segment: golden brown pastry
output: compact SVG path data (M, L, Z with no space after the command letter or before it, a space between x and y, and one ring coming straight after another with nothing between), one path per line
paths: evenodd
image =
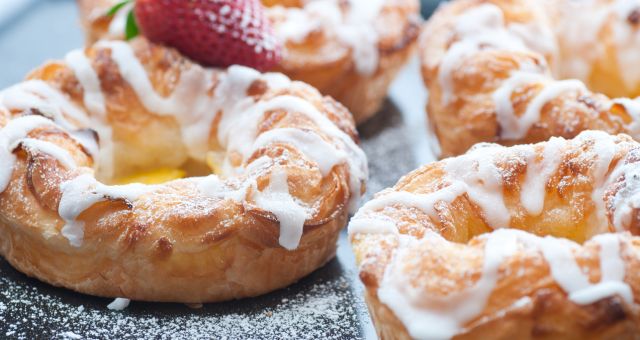
M640 52L640 2L629 0L562 1L504 0L455 0L441 7L428 22L420 41L420 48L423 78L430 94L427 109L431 123L440 142L443 157L461 154L477 142L495 142L505 145L539 142L554 136L570 138L585 130L602 130L611 133L625 133L639 139L640 103L626 98L612 99L606 96L634 97L640 94L640 74L637 70L637 57Z
M640 186L640 144L625 135L612 136L600 131L586 131L571 140L556 138L539 144L505 147L494 144L480 144L464 155L427 165L403 177L397 185L378 194L362 208L350 222L349 231L373 320L381 338L462 339L635 339L640 333L640 242Z
M304 83L290 81L286 76L235 66L225 70L203 68L187 60L177 52L139 38L131 42L109 41L69 53L64 61L51 62L33 71L26 81L0 92L0 253L19 271L54 285L97 296L191 303L210 302L259 295L291 284L333 258L340 229L346 224L348 206L362 194L367 174L366 157L356 144L357 136L351 116L341 105ZM153 185L108 185L126 176L160 168L178 169L194 177ZM209 161L216 175L205 165Z
M352 112L357 123L364 122L380 109L392 80L414 51L420 27L419 4L418 0L351 0L347 1L331 0L312 1L296 0L266 1L262 2L267 7L266 14L271 19L276 35L284 46L284 58L274 71L282 72L293 79L302 81L312 85L325 95L331 96L343 104ZM88 41L93 42L102 38L122 38L127 7L112 19L104 15L118 0L78 0L81 18L87 32Z

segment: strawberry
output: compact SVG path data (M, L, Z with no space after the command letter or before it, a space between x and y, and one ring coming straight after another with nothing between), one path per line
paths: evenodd
M225 67L236 64L244 65L263 71L270 69L278 63L281 57L281 48L278 44L268 20L264 14L264 10L259 0L136 0L134 10L135 15L130 15L127 25L127 36L131 32L137 33L137 26L142 34L152 41L174 47L193 60L209 66Z

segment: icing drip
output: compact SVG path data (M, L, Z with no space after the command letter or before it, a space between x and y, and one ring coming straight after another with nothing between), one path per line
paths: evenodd
M450 186L432 193L426 194L417 194L404 191L391 191L382 193L374 199L365 204L354 218L350 224L350 229L352 224L361 218L363 212L379 210L392 205L399 205L417 208L424 212L430 216L435 216L436 212L434 206L439 201L450 203L467 191L467 186L462 182L453 182Z
M503 12L499 7L489 4L483 4L472 9L460 15L455 25L455 30L458 40L452 44L443 58L438 75L438 80L442 88L442 100L444 104L450 103L454 98L454 92L452 76L453 72L457 69L464 60L481 50L488 47L514 51L525 51L526 47L518 36L508 31L505 27Z
M466 289L449 293L445 296L438 294L433 294L414 286L413 282L407 280L407 273L418 248L431 243L435 247L446 247L447 241L437 234L429 232L420 240L403 235L400 241L405 245L397 249L391 263L386 270L378 291L378 296L382 302L386 304L405 325L410 335L415 338L451 338L462 331L464 324L472 320L482 313L501 276L500 267L505 260L519 251L528 249L539 251L549 265L552 277L567 294L570 300L577 304L586 305L610 296L618 295L628 303L633 303L633 293L628 284L624 281L625 273L624 261L621 254L619 236L614 234L598 235L591 240L600 247L600 269L602 274L599 282L593 284L577 264L574 253L580 246L568 240L554 238L549 236L542 238L522 231L511 229L500 229L478 237L484 241L484 260L480 279Z
M99 135L100 146L99 150L93 153L99 155L95 166L99 165L98 172L101 176L108 178L113 177L114 171L113 159L114 151L114 146L112 136L112 130L110 126L106 124L108 118L104 95L101 89L101 83L97 74L83 50L74 50L65 57L66 64L71 68L82 87L84 94L83 98L85 107L94 115L90 117L92 127Z
M275 143L283 143L291 145L308 157L307 158L316 162L323 176L328 175L334 166L346 162L347 156L340 150L313 132L290 128L285 128L281 129L276 129L268 131L260 135L256 140L253 146L254 151Z
M255 150L253 145L256 138L259 119L266 111L280 109L303 114L309 118L335 141L340 144L349 157L345 159L350 169L350 185L352 196L350 203L350 210L354 211L357 207L360 196L362 182L368 178L368 173L366 157L364 153L347 134L341 130L314 106L306 100L295 96L283 95L264 102L257 103L247 108L246 103L242 101L238 102L239 106L246 110L243 115L226 112L220 120L218 129L219 133L218 137L220 144L231 150L238 151L247 158ZM313 160L320 165L327 163L321 159L327 156L316 154L322 158ZM308 152L307 156L314 156Z
M592 168L592 173L594 184L594 189L591 196L596 208L595 214L600 226L608 226L609 222L606 215L607 211L604 200L604 194L611 181L615 176L611 175L608 176L611 163L615 156L617 149L614 141L612 137L606 133L601 131L584 131L577 138L578 140L591 139L597 140L593 146L593 151L594 156Z
M182 72L179 81L170 96L163 97L156 92L144 68L129 44L119 41L101 41L96 47L109 49L123 79L128 83L146 108L156 114L174 117L180 125L184 142L192 158L203 160L208 149L211 130L216 113L220 113L217 139L226 150L240 153L245 163L257 149L276 143L285 143L294 147L311 161L316 163L323 176L328 175L334 166L345 163L350 169L351 210L355 210L361 191L361 186L368 176L366 156L353 140L312 104L301 98L287 95L277 96L267 101L258 102L246 92L255 81L262 79L274 93L293 84L286 76L274 73L261 74L247 67L233 66L217 75L211 70L196 66ZM92 115L88 115L72 103L60 92L41 81L30 81L15 86L0 93L0 106L15 110L36 108L50 116L68 130L75 130L77 125L94 127L100 136L101 147L97 165L108 176L113 170L113 151L112 130L107 124L108 112L99 77L84 52L79 50L68 53L66 60L84 91L83 103ZM84 211L96 203L112 199L126 199L131 201L154 188L140 185L118 186L107 186L97 182L93 176L87 174L63 183L59 214L65 223L61 233L76 247L81 246L84 236L84 223L75 220ZM289 194L286 175L282 170L273 172L269 187L254 197L257 205L275 215L281 223L281 246L293 250L299 243L305 219L313 216L309 209L304 207ZM25 139L27 133L41 123L56 126L53 122L37 115L13 120L0 132L0 164L8 164L12 166L0 168L0 193L8 185L13 171L14 157L10 149L21 140L26 147L54 156L67 168L75 168L75 162L68 152L52 144L37 140ZM258 135L258 126L267 112L274 110L284 110L304 115L327 135L326 139L311 131L289 128L274 129ZM256 187L255 175L233 190L216 176L194 179L199 190L208 196L246 202L249 189ZM250 173L273 162L267 158L260 158L249 163L244 171ZM242 173L227 158L224 162L224 174ZM85 135L78 131L72 133L76 138L89 144ZM97 145L89 145L90 150L97 150ZM213 95L207 94L216 86Z
M106 106L104 96L102 92L99 78L85 54L83 50L75 50L68 53L65 58L66 63L74 72L84 91L84 104L90 112L98 114L103 118L106 113Z
M397 234L398 232L396 224L390 219L386 219L381 216L380 218L374 218L360 217L352 219L348 227L348 231L350 235L359 234Z
M77 140L91 155L96 155L98 148L95 139L91 136L87 136L80 131L77 127L86 127L90 126L90 121L85 113L75 106L66 96L56 89L44 82L39 80L29 80L6 89L0 92L0 106L12 111L27 111L33 109L53 120L57 124L69 131L70 136Z
M528 103L526 110L522 116L517 117L513 111L513 107L511 101L511 96L516 87L537 82L541 82L544 78L540 75L527 73L516 72L494 92L493 97L496 107L497 120L501 127L501 138L518 140L525 137L532 126L540 120L541 111L547 103L553 100L565 92L575 91L579 92L587 90L585 86L581 81L575 80L568 80L556 81L545 85L541 91Z
M467 193L471 201L477 205L482 209L486 222L493 228L501 228L509 226L511 217L504 201L502 184L503 180L502 175L499 168L494 165L493 154L492 150L503 147L495 144L486 144L482 145L478 145L465 155L447 160L445 169L450 177L456 180L464 182L467 186Z
M496 107L496 118L500 128L501 137L506 139L510 135L520 134L522 118L516 116L513 107L511 99L512 94L517 88L531 84L544 82L545 78L543 75L529 72L516 71L512 73L510 77L505 81L501 85L492 95L495 107ZM517 133L513 131L518 131Z
M280 223L280 229L279 244L289 250L293 250L297 248L302 237L305 219L311 218L311 214L303 207L290 195L288 186L286 170L276 167L271 174L269 185L261 192L257 192L254 196L255 203L265 210L272 212L278 219Z
M379 37L374 23L384 6L384 0L348 0L348 10L344 14L340 6L341 0L306 0L303 8L289 8L277 7L267 10L281 13L287 20L275 27L277 37L283 42L290 41L297 43L301 43L313 32L321 29L351 48L356 69L360 74L371 75L377 70L379 59L378 43Z
M59 205L58 212L65 224L61 230L61 235L68 239L70 244L75 247L82 246L84 235L84 222L76 220L85 210L97 203L115 199L123 199L132 202L136 201L140 196L153 190L153 186L149 186L140 184L132 184L120 186L107 186L96 181L92 174L84 174L61 184L61 190L62 194Z
M89 120L86 114L78 108L63 94L46 83L40 80L29 80L8 88L0 92L0 105L10 110L23 111L32 109L36 109L51 118L58 124L67 129L74 129L78 126L89 126Z
M9 121L0 131L0 166L0 193L5 191L11 180L16 160L13 151L18 144L25 139L30 132L35 129L48 126L53 127L57 127L52 121L40 116L24 116Z
M62 165L68 169L76 169L76 163L75 161L68 151L52 143L36 139L27 138L21 140L20 143L25 147L33 151L41 152L50 156L54 158L59 161Z
M521 186L520 196L522 205L529 214L534 216L538 215L543 211L547 184L552 175L556 172L559 165L562 159L563 154L562 150L567 141L562 138L552 137L545 145L540 159L538 162L536 154L533 150L528 150L528 165L524 181Z
M183 140L192 158L202 160L208 147L208 139L212 121L215 116L215 99L205 94L213 85L213 73L196 65L181 73L179 82L169 97L161 97L154 89L144 67L136 56L130 45L121 41L101 41L95 45L100 48L107 48L111 50L111 56L116 63L122 76L132 87L147 110L159 115L172 116L177 120L182 129Z

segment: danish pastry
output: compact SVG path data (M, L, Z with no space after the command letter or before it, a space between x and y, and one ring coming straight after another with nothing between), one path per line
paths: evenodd
M423 78L430 94L427 109L431 123L440 142L443 157L461 154L477 142L495 142L506 145L545 141L552 136L571 138L585 130L601 130L611 133L627 133L636 139L640 138L638 127L640 104L636 101L624 98L612 99L608 97L634 97L640 94L640 74L636 70L637 53L640 49L639 1L623 0L579 1L479 0L455 0L441 7L428 22L420 41L420 48Z
M351 116L341 105L304 83L291 81L279 73L262 73L236 65L225 70L204 68L187 60L177 52L139 38L131 42L107 41L68 54L64 61L51 62L33 71L26 81L0 92L0 252L17 270L46 282L91 295L141 300L192 303L211 302L258 295L291 284L333 258L339 232L346 223L349 204L353 205L364 190L367 173L366 157L356 143L357 136ZM153 185L134 184L108 185L128 176L159 168L178 169L191 177ZM209 162L217 174L210 176Z
M464 155L427 165L403 177L397 185L378 194L361 208L349 225L350 238L360 267L360 276L366 287L366 297L378 334L384 339L422 338L427 339L453 338L460 339L525 339L537 337L570 339L635 338L640 331L640 274L640 204L640 144L625 135L612 136L600 131L585 131L572 140L557 138L539 144L506 147L495 144L479 144Z
M379 110L385 98L390 83L415 49L420 27L419 4L417 0L351 0L347 1L329 0L316 1L298 0L262 0L277 37L284 47L284 57L274 71L282 72L293 79L303 81L317 88L321 93L331 96L343 104L352 112L357 123L363 122ZM112 19L104 14L117 0L78 0L82 20L90 42L105 38L123 38L127 7Z

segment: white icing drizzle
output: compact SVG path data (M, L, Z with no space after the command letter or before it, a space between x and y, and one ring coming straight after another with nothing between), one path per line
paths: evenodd
M130 202L134 202L141 196L155 189L151 185L133 184L118 186L108 186L97 182L93 174L83 174L69 181L62 183L61 188L62 195L59 204L58 213L65 223L61 231L62 236L68 239L70 244L75 247L82 247L84 236L84 222L76 220L80 215L96 203L107 201L111 199L124 199Z
M72 169L76 168L76 163L72 156L67 150L60 147L55 144L49 142L31 138L26 138L19 141L23 146L31 150L46 154L50 156L59 161L62 165L68 169Z
M540 161L537 160L537 155L532 148L528 148L528 164L524 181L521 186L520 196L522 205L529 214L535 216L540 214L543 210L546 192L546 187L549 180L556 171L562 159L563 154L562 150L566 144L566 140L562 138L553 137L545 144Z
M73 129L77 128L77 123L81 126L88 126L90 122L86 114L77 107L63 94L59 91L43 81L39 80L29 80L8 88L0 92L0 106L4 107L10 110L16 110L23 111L31 109L36 109L46 115L48 115L58 124L67 129ZM73 119L73 123L68 120Z
M268 111L278 109L282 109L303 114L312 120L322 131L326 133L342 146L348 156L346 160L351 172L349 180L352 194L350 205L350 210L355 211L359 201L362 182L368 178L368 171L366 157L364 153L347 134L342 131L314 106L306 100L295 96L283 95L264 102L259 102L248 108L243 101L237 102L245 111L243 115L226 112L221 119L218 127L220 144L232 150L237 150L246 157L254 150L253 145L256 138L258 118ZM315 159L316 163L323 164L322 159Z
M343 151L338 149L332 144L326 141L314 132L291 128L278 129L270 130L258 136L253 146L253 151L275 143L285 143L291 145L308 157L311 160L317 162L318 167L324 177L329 174L333 167L339 164L346 162L347 157Z
M381 216L380 218L369 218L365 217L355 218L349 223L348 229L349 235L360 234L398 234L397 225L389 218L385 218Z
M484 144L475 147L465 155L447 160L445 165L445 169L450 177L467 184L467 188L466 192L471 200L483 210L484 217L489 225L493 228L501 228L509 226L511 217L504 201L503 190L502 186L503 180L501 172L494 164L494 149L503 147L496 144Z
M273 213L278 219L280 223L280 229L279 244L289 250L297 249L303 233L304 222L313 216L289 194L289 190L286 170L276 166L271 173L269 185L262 191L255 194L254 199L257 205L264 209Z
M519 251L527 249L536 250L540 252L549 265L552 277L567 294L569 299L577 304L586 305L610 296L618 295L628 303L633 303L633 293L625 280L625 267L620 248L620 237L615 234L598 235L591 240L600 246L600 258L601 280L596 283L591 283L588 277L579 267L574 256L580 246L570 241L547 236L543 238L516 229L500 229L478 237L485 240L484 251L484 259L481 278L468 288L449 293L445 296L428 293L407 281L406 268L402 265L407 265L415 255L415 249L425 243L433 244L433 247L446 247L447 241L437 234L429 232L420 240L403 235L402 246L396 250L393 260L386 270L378 291L378 296L395 314L403 322L412 338L450 338L463 331L464 325L482 313L500 277L500 266L507 259Z
M97 44L97 48L108 48L121 74L147 109L156 114L174 117L181 127L184 142L192 158L203 159L209 147L209 137L216 112L221 113L217 139L226 150L240 152L246 161L259 148L275 143L286 143L298 149L307 158L315 163L324 177L338 164L345 164L350 168L349 182L352 195L350 206L352 210L356 209L363 182L367 180L368 173L366 156L351 138L313 105L302 98L286 95L259 102L247 95L247 90L257 80L264 80L271 90L275 91L292 85L286 76L274 73L262 74L246 67L232 66L224 73L220 72L214 96L206 95L214 86L214 71L196 66L182 72L179 81L171 95L163 97L156 92L144 68L129 44L119 41L102 41ZM68 54L66 60L84 90L84 105L93 115L88 115L74 105L63 94L41 81L26 82L4 91L0 95L0 105L12 109L38 108L50 115L68 129L76 129L75 123L95 128L100 135L101 147L97 164L102 171L112 165L112 131L107 122L107 109L99 78L82 49ZM274 214L281 223L280 243L286 249L295 249L299 243L305 220L314 214L289 194L285 170L274 170L271 175L270 185L262 192L257 191L255 177L247 179L239 188L231 189L216 176L194 179L200 191L209 196L246 202L249 188L254 188L254 201L261 208ZM85 174L62 184L62 197L59 208L59 214L65 223L60 233L74 246L81 247L84 236L84 224L76 220L81 213L98 202L121 198L133 201L154 187L138 185L107 186L97 182L93 174ZM53 156L68 168L76 167L73 158L64 150L47 142L24 139L27 133L37 126L24 123L26 118L11 120L0 135L0 163L12 165L0 168L0 183L5 189L12 175L14 158L9 147L24 140L25 146ZM258 125L267 111L280 109L305 115L327 136L326 140L315 132L289 128L274 129L258 135ZM232 166L228 159L225 160L225 174L249 173L273 162L263 157L248 164L244 170ZM34 116L27 118L40 123L56 124L42 117ZM79 140L84 135L75 133ZM21 128L14 128L20 124L26 124Z
M519 87L535 83L541 83L545 81L545 77L541 74L519 71L517 71L512 73L508 79L503 82L498 89L496 89L492 96L496 110L496 118L498 123L501 128L500 132L502 138L509 138L506 136L516 134L511 131L517 131L521 130L521 118L515 115L511 98L514 91Z
M74 72L84 91L84 103L86 108L93 113L98 114L102 117L106 114L106 108L105 99L101 87L99 78L85 54L83 50L75 50L68 53L65 58L66 63Z
M351 48L356 69L360 74L371 75L377 70L379 59L378 43L379 37L374 23L385 4L385 0L348 0L348 9L344 14L340 6L341 0L306 0L303 8L288 8L280 7L268 8L267 11L272 11L286 17L285 21L275 27L276 35L282 42L291 41L297 43L301 43L313 32L320 29L336 38L341 42Z
M90 126L90 121L86 114L82 111L63 94L58 90L52 87L48 84L40 80L29 80L8 88L0 92L0 106L9 110L24 111L32 109L36 109L53 120L57 124L68 131L70 136L80 143L92 156L97 155L98 148L94 138L83 133L77 128Z
M452 74L464 60L484 48L492 47L492 48L516 51L523 51L527 49L518 35L509 32L505 27L503 11L497 6L490 4L483 4L469 10L458 17L454 30L459 40L453 43L447 51L441 62L438 76L438 80L442 88L442 102L446 104L450 103L454 98L454 94Z
M613 137L602 131L585 131L576 137L577 140L595 140L592 152L594 156L593 160L592 171L594 189L591 197L596 207L595 213L600 226L608 226L609 222L606 213L607 211L604 200L604 194L611 181L615 176L611 175L608 176L611 163L615 156L617 149Z
M24 116L9 121L0 131L0 193L4 192L9 184L12 176L16 160L16 158L13 152L18 143L24 140L31 131L38 128L47 126L56 127L55 123L50 120L40 116Z
M427 194L419 194L403 191L390 191L382 193L374 199L368 202L360 209L358 214L352 220L350 225L360 219L362 212L379 210L388 206L397 205L414 207L419 209L430 216L435 216L436 212L434 206L437 202L441 202L451 203L458 197L467 191L467 186L462 182L456 181L446 188Z
M503 148L494 144L485 144L478 146L465 155L446 160L445 168L450 185L428 194L419 194L403 191L384 191L363 206L350 222L349 228L359 228L363 223L371 224L373 228L377 225L370 223L372 219L369 214L374 211L383 209L388 206L396 205L413 207L419 209L431 217L437 216L434 206L438 202L452 203L459 196L467 194L470 200L481 208L488 225L493 228L509 227L511 217L504 201L502 185L503 180L499 169L494 165L492 148ZM385 229L389 226L387 222L381 222L381 228Z
M513 77L506 81L494 94L494 100L500 105L496 107L497 118L501 128L501 137L508 139L519 139L525 137L532 126L540 120L541 111L546 104L566 92L575 91L579 92L587 90L584 84L578 80L567 80L555 81L547 84L529 103L523 115L518 117L514 114L510 99L511 94L516 86L522 85L527 83L540 81L542 79L532 75L524 75L517 72ZM508 95L509 105L506 105L505 100Z
M129 305L131 300L130 299L122 298L117 298L106 307L110 310L121 311L126 309Z
M321 29L330 34L344 44L351 48L356 69L360 74L371 75L378 69L379 56L378 45L379 37L375 23L378 16L385 4L385 0L348 0L348 9L344 14L341 9L339 0L305 0L303 8L284 7L278 6L265 8L268 17L270 12L283 16L286 20L275 27L275 33L278 39L284 42L289 41L297 43L303 42L306 37L316 30ZM127 6L117 12L109 27L109 36L116 38L123 38L127 12L132 8Z
M112 136L113 132L111 128L107 123L108 118L105 99L101 87L100 79L83 50L80 49L69 52L65 58L66 63L73 71L83 89L84 95L83 94L84 106L94 115L90 116L92 129L97 132L99 136L100 146L99 150L94 153L98 158L95 164L100 166L96 171L102 176L106 178L112 178L115 170L113 165L114 149L114 145Z

